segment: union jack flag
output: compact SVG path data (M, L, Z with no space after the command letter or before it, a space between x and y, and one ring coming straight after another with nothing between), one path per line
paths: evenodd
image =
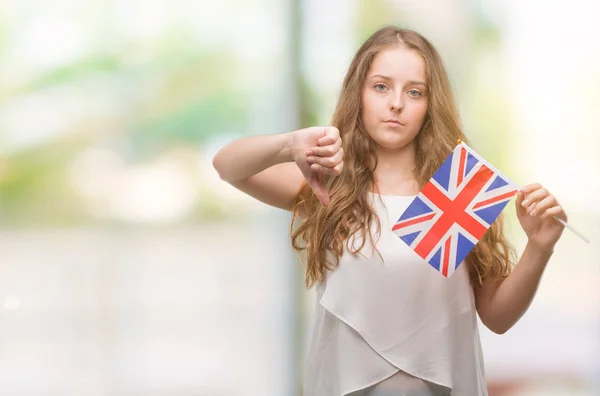
M392 227L392 231L421 257L445 277L450 277L484 234L518 190L518 186L510 180L465 144L460 142Z

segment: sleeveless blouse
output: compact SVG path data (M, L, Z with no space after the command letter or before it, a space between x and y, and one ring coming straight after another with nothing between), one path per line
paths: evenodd
M316 286L316 306L313 330L305 366L303 387L305 396L447 396L487 396L484 366L477 321L474 296L465 262L461 264L450 278L445 278L418 255L391 231L393 225L415 196L388 196L369 193L373 207L381 222L381 232L377 233L376 223L371 225L373 240L383 259L373 250L368 238L359 255L355 257L346 249L337 267L325 274L324 281ZM360 246L360 236L350 240L356 247Z

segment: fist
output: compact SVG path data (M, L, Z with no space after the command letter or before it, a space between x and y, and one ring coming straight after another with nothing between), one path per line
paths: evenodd
M329 195L323 185L323 175L337 176L341 173L343 166L343 154L342 143L338 128L331 126L324 127L312 127L294 131L292 135L291 143L294 160L309 185L324 207L329 203Z

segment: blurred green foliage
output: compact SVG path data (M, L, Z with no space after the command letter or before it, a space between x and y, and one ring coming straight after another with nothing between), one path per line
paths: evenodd
M191 34L174 25L160 36L149 41L115 36L112 47L87 48L85 54L67 64L34 74L24 85L16 85L6 80L0 80L0 106L37 94L51 95L58 88L71 88L81 103L94 103L94 95L107 94L117 111L84 118L49 138L12 150L0 151L0 221L6 226L73 225L113 221L95 217L85 199L72 185L71 174L76 158L89 147L113 150L128 167L142 166L178 152L197 153L216 136L237 135L251 122L250 105L259 86L238 84L246 66L229 48L206 48ZM508 97L502 86L502 64L496 61L501 43L500 31L481 16L475 15L474 28L469 37L470 53L476 54L470 70L484 70L465 82L466 107L461 108L467 132L480 150L503 170L510 165L502 154L505 146L505 133L510 121ZM357 33L357 46L376 30L385 25L410 26L407 16L384 0L362 0L357 3L358 10L355 26ZM338 98L327 98L298 68L293 71L296 79L299 127L330 122L321 118L320 112L326 102ZM221 218L228 213L200 177L201 170L190 154L178 159L201 191L186 221L199 221ZM303 62L299 40L302 22L299 18L290 33L294 62ZM8 50L10 38L16 34L0 27L0 56ZM492 84L483 77L485 73L499 76ZM444 59L451 65L458 60ZM24 126L30 120L20 119ZM286 51L274 56L286 56ZM0 133L0 146L4 140Z

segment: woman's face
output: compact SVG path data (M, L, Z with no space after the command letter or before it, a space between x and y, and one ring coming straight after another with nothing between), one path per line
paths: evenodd
M428 91L426 83L425 63L423 59L417 52L398 46L381 51L376 55L366 76L362 91L362 119L368 133L380 148L393 150L402 148L412 143L422 126L427 112L428 100Z

